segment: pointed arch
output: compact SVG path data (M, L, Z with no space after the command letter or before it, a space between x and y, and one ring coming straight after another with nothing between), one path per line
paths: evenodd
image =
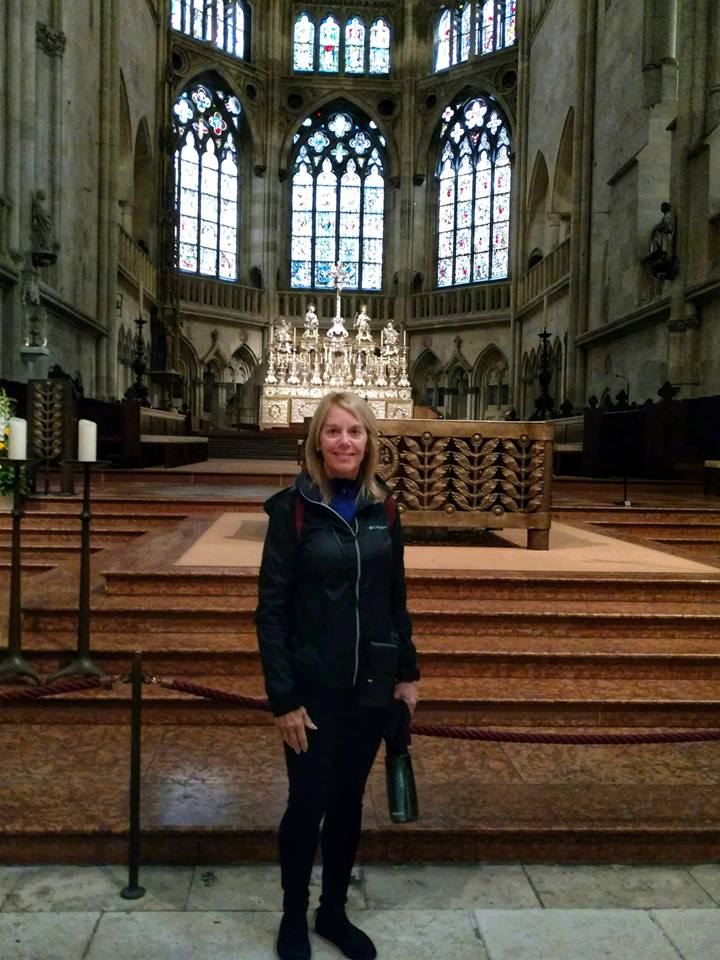
M509 365L506 354L493 342L481 352L475 363L473 371L473 385L476 398L476 405L475 416L479 419L496 419L500 418L509 405Z
M511 162L508 123L498 103L489 96L477 94L447 105L442 114L439 135L439 155L436 170L437 195L436 240L438 287L484 282L507 278L509 271Z
M547 222L547 199L549 178L547 165L543 152L537 151L528 189L526 232L526 249L535 248L542 253L546 252L545 233Z
M333 101L326 108L307 116L293 136L290 209L291 224L290 275L291 286L297 288L321 288L330 286L330 269L335 262L342 261L348 272L345 286L350 289L378 290L382 288L386 161L386 141L375 122L364 113L342 101Z
M429 348L425 348L413 364L410 377L412 386L414 400L417 405L424 406L437 410L443 404L443 374L442 365L436 354Z
M208 41L221 50L240 59L249 59L250 51L251 7L247 0L181 0L170 0L170 24L173 29L198 39Z
M128 233L132 233L132 214L134 190L134 151L132 125L128 95L124 76L121 69L119 87L118 120L118 200L121 208L122 226Z
M155 226L155 206L154 191L155 179L151 140L147 120L144 116L140 121L136 132L133 163L133 185L132 230L133 238L149 252Z
M553 213L570 216L572 208L573 150L574 126L574 110L571 106L566 117L557 152L553 181L550 208Z
M207 80L190 82L176 99L173 109L173 122L178 145L175 155L175 185L178 216L178 264L181 271L235 281L238 275L239 204L240 199L239 150L239 127L242 111L239 99L227 87L216 85L209 76Z

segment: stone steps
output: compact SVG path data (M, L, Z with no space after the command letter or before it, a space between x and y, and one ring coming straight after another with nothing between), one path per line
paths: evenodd
M91 531L124 530L144 532L153 529L160 529L177 523L185 518L184 514L161 513L138 516L123 514L102 513L98 515L93 514L91 522ZM38 513L26 512L21 521L21 537L23 541L30 531L70 531L79 535L81 528L80 512L53 512L43 511ZM0 540L5 540L12 528L12 520L6 515L0 514Z
M487 727L530 727L534 726L611 728L629 727L720 728L720 688L714 680L642 679L527 678L452 677L427 677L422 681L422 702L416 715L418 722ZM3 703L4 723L54 723L113 724L127 722L130 693L129 684L117 684L111 688L47 698L28 704ZM206 700L151 684L143 687L143 718L145 725L267 725L273 721L269 713L214 700ZM193 682L220 691L264 698L263 678L253 676L237 677L224 674L204 674L194 677Z

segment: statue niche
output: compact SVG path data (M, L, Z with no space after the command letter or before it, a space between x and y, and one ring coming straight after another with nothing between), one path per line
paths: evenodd
M652 229L650 239L650 250L645 260L653 276L661 280L673 280L678 271L675 246L676 232L675 217L670 203L664 201L661 205L662 218Z
M32 248L31 255L34 267L50 266L56 263L59 245L54 238L52 216L44 204L46 196L44 191L39 190L34 193L32 203Z

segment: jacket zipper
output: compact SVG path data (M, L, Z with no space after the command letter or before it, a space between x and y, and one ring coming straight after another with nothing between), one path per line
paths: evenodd
M357 573L355 587L356 611L356 624L355 661L353 677L353 687L356 685L359 669L359 644L360 632L359 599L361 572L361 558L358 535L359 525L355 517L355 531L348 522L327 504L322 501L316 501L309 498L300 490L300 495L310 503L321 505L329 510L347 526L353 538L356 553L357 565Z

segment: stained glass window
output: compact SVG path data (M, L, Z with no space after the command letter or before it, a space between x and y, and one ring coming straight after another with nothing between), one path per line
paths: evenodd
M342 110L324 112L303 122L298 132L292 166L293 172L291 199L291 284L293 288L329 287L331 283L329 272L335 262L340 261L348 273L346 287L378 291L382 286L384 204L385 142L374 124Z
M249 33L250 9L246 1L230 2L226 0L171 0L170 15L172 28L198 39L211 42L218 48L239 58L247 58L249 49Z
M322 72L338 72L339 66L340 26L338 22L332 15L328 15L321 21L319 29L319 48L318 69Z
M390 69L391 28L389 22L383 17L376 18L369 27L360 15L353 15L343 23L331 12L318 23L305 11L296 16L293 28L293 70L307 72L317 70L328 73L365 74L388 74Z
M373 22L370 32L369 70L370 74L384 74L389 73L390 65L390 43L391 39L390 28L386 20L381 17Z
M437 282L439 287L507 278L509 262L510 196L511 182L510 141L506 121L498 105L489 97L474 97L447 107L442 114L440 133L440 151L437 172L438 191L437 220Z
M435 36L434 70L439 71L468 60L471 56L488 54L516 43L516 14L517 0L465 0L465 2L449 4L441 9L436 21Z
M305 12L297 18L294 28L293 49L293 68L298 71L312 71L314 67L315 24Z
M353 17L347 23L345 29L345 73L363 73L365 69L365 38L366 30L364 21L359 17Z
M178 264L181 271L232 280L237 280L238 208L238 165L236 135L241 108L237 97L196 82L183 92L174 105L173 122L178 144L175 156L175 185L178 220Z

